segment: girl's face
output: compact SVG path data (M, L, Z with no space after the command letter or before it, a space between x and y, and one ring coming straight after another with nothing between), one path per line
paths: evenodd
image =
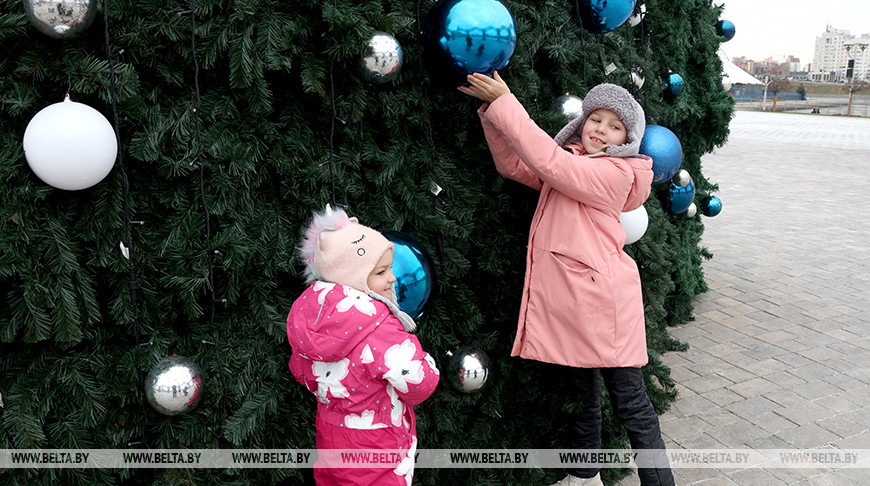
M582 130L582 145L588 154L593 154L604 151L609 145L618 146L624 144L627 136L625 127L617 115L611 110L601 108L592 112L587 119Z
M391 301L395 301L393 294L393 284L396 280L391 268L393 261L393 250L388 250L382 256L368 277L367 282L369 289Z

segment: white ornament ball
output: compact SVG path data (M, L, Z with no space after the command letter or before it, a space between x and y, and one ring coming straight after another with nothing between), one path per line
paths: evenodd
M727 76L723 76L721 81L722 83L722 87L724 91L730 91L731 87L732 87L732 83L729 77Z
M64 102L52 104L38 112L29 123L24 133L23 144L26 159L31 169L42 181L56 188L67 190L79 190L91 187L104 179L112 169L117 155L118 148L116 136L113 127L103 115L96 110L84 104L70 101L68 96Z
M576 96L566 93L555 100L552 106L552 109L563 116L570 121L581 116L583 112L582 107L582 99Z
M626 240L625 244L631 244L639 240L645 233L647 229L649 220L647 211L644 206L641 206L634 210L626 212L622 212L619 219L626 233Z

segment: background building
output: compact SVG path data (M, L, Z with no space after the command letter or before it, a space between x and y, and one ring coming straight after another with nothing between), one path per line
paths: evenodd
M870 43L870 34L862 34L859 38L845 30L833 29L829 25L825 32L816 39L814 58L809 78L813 81L840 82L847 82L847 69L849 60L854 59L854 80L870 80L870 51L867 47Z

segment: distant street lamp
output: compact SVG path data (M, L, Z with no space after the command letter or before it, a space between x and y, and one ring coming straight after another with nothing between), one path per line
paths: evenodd
M847 66L847 71L846 71L849 83L849 98L847 112L847 116L851 115L853 97L854 85L855 60L851 53L851 47L859 47L862 54L869 44L859 43L854 43L845 46L846 52L849 59Z

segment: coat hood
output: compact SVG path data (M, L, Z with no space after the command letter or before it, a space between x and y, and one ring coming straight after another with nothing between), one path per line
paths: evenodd
M315 361L334 362L348 356L350 352L380 326L383 321L391 317L392 313L386 305L350 287L315 280L300 296L292 306L287 321L287 330L288 340L295 350L307 358ZM352 328L357 332L346 332Z
M634 174L634 181L626 199L622 212L632 211L640 207L646 201L650 194L653 177L652 166L652 159L644 155L639 155L635 157L626 158Z

